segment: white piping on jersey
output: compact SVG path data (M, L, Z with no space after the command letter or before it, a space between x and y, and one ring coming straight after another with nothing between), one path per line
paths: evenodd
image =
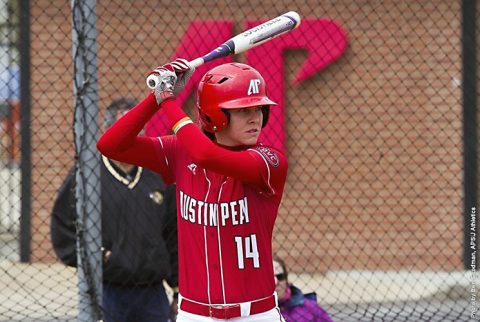
M275 190L271 187L270 180L270 176L271 176L270 172L270 168L267 161L262 154L258 151L254 149L249 149L247 150L253 151L260 155L265 164L267 168L267 174L268 172L267 179L267 184L272 194L275 194Z
M217 235L220 264L221 282L222 287L223 303L226 304L225 285L224 281L223 268L223 261L221 244L220 231L220 225L221 224L217 225ZM221 195L223 187L223 186L226 182L226 178L225 181L222 182L218 195L217 203L220 203ZM217 212L217 222L220 223L220 212Z
M126 178L116 171L116 169L112 166L111 162L108 158L103 155L102 156L102 160L105 166L112 176L120 182L127 186L129 189L133 189L136 186L140 179L143 169L142 167L138 167L135 176L131 181Z
M279 316L280 322L285 322L285 319L284 319L278 306L275 308Z
M164 147L161 137L157 137L161 145L163 152L164 150L165 152ZM170 168L169 165L169 163L166 155L164 152L164 156L165 162L168 168Z
M220 225L217 225L217 243L219 254L221 279L223 303L226 303L224 278L223 271L223 265L221 245L220 232ZM206 263L207 275L208 303L211 304L210 285L210 276L209 271L208 256L206 235L206 226L204 226L204 243L206 258L205 265ZM207 199L210 191L211 186L211 182L208 178L206 170L207 169L203 169L204 175L209 185L205 198L204 202L207 203ZM218 195L217 201L219 203L224 183L225 185L226 180L222 182ZM219 213L217 211L217 222L220 223Z
M208 303L211 304L210 291L210 284L208 259L208 254L207 239L206 226L203 227L204 239L204 244L205 256L206 260L205 261L207 276L207 289Z
M207 274L207 289L208 303L211 304L210 285L210 276L208 260L208 255L207 238L206 227L205 225L203 229L204 231L204 240L205 258L205 262ZM203 169L204 175L208 183L208 187L204 202L206 203L208 198L211 186L211 182L208 178L206 171L206 169Z

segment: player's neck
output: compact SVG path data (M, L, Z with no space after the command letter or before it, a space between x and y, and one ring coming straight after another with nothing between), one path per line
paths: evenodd
M221 133L215 133L215 142L220 146L230 150L241 150L257 145L258 142L256 140L244 141L232 139L232 138L228 136Z
M226 149L234 151L238 151L245 150L255 145L238 145L234 146L228 145L224 145L217 142L216 143L216 144Z

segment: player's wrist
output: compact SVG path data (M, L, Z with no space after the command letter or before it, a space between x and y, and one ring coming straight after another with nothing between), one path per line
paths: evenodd
M178 299L179 290L178 287L173 287L172 289L173 293L173 297L174 299Z
M183 126L184 126L188 124L193 124L193 121L187 116L185 117L184 117L175 123L172 127L172 129L175 135Z

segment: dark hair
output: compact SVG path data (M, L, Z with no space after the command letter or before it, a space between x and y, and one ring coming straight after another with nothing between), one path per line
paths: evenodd
M274 261L279 263L283 270L287 280L288 280L288 271L286 266L285 261L276 254L273 254L273 259Z
M106 109L105 115L104 118L104 127L107 128L111 126L116 120L119 111L127 111L137 105L137 101L132 98L122 97L120 98L115 100L111 102L109 106Z
M215 134L207 131L203 129L202 128L202 132L212 141L216 141L216 139Z

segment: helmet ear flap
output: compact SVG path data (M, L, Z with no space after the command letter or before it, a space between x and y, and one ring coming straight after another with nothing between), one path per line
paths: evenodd
M197 110L200 118L200 122L202 126L203 130L211 133L218 132L222 130L227 126L229 119L229 115L219 108L214 109L208 108L210 112L209 114L203 112L201 107L197 103Z

